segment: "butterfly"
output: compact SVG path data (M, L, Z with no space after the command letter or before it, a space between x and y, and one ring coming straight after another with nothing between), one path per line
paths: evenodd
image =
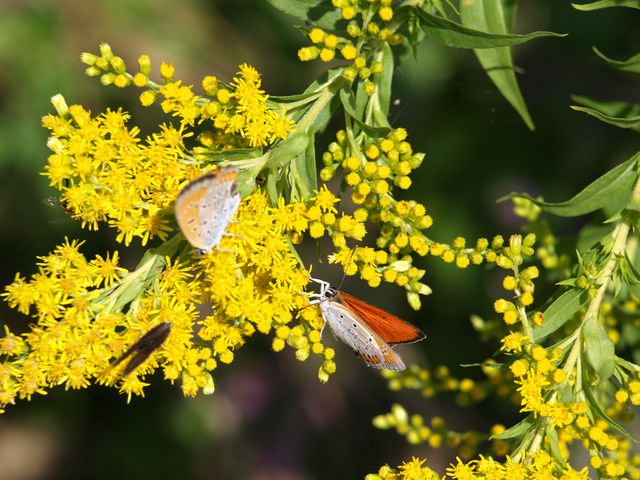
M320 284L320 294L310 294L313 299L310 303L319 305L323 319L329 326L336 337L353 349L356 355L363 360L368 366L379 369L385 368L391 370L400 371L405 369L405 365L401 358L391 347L396 344L417 342L425 338L425 334L418 328L396 316L391 314L341 291L332 288L329 283L322 280L310 278Z
M156 350L162 345L168 336L171 329L171 323L167 322L162 322L155 326L147 332L122 355L113 364L114 368L131 355L131 358L123 370L123 376L127 376L139 366Z
M192 246L196 248L199 253L206 253L218 246L228 226L239 207L241 196L237 189L235 180L239 170L232 167L227 167L204 175L189 182L179 193L175 202L175 216L178 224L183 234Z

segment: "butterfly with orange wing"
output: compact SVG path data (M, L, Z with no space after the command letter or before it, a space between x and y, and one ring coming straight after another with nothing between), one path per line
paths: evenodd
M374 368L400 371L405 369L405 364L397 353L393 350L392 346L397 344L418 342L426 337L421 330L398 317L345 293L332 288L329 283L322 280L310 278L320 284L320 294L310 294L313 299L310 303L319 305L325 324L329 326L336 337L353 349L357 356L364 360L367 365Z

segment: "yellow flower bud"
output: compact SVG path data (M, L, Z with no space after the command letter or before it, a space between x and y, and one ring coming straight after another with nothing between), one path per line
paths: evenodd
M394 184L398 186L399 188L403 189L407 189L411 186L412 182L410 178L407 176L396 176L394 180Z
M314 222L310 224L309 229L309 235L313 238L318 239L316 238L321 238L325 233L325 228L323 224L319 222Z
M132 80L134 85L141 88L147 85L148 79L148 77L142 73L139 72L134 75L133 80Z
M383 21L390 21L393 17L393 11L391 7L386 6L379 9L378 14Z
M351 186L357 185L361 180L359 175L355 172L350 172L346 177L346 183Z
M335 55L335 50L327 48L323 48L320 52L320 56L319 54L320 59L324 62L329 62L334 59Z
M456 255L456 266L459 268L466 268L468 267L470 262L469 259L468 255L467 255L463 253L460 253Z
M346 20L350 20L354 18L356 16L357 12L355 8L351 6L346 6L348 7L342 8L342 18ZM347 28L347 32L352 36L354 37L359 35L359 27L357 33L352 29ZM350 24L349 27L352 25L357 26L354 24ZM352 33L356 33L353 36Z
M299 60L304 62L313 60L319 56L320 50L314 46L304 47L298 50L298 56Z
M154 102L156 98L156 92L152 90L146 90L140 94L139 98L141 105L147 107L147 106L151 106Z
M173 64L166 62L162 62L160 66L160 74L163 80L166 82L173 80L173 79L175 72L175 68Z
M323 40L325 36L325 32L321 29L316 27L311 30L309 34L309 39L310 39L312 43L317 44L323 41Z

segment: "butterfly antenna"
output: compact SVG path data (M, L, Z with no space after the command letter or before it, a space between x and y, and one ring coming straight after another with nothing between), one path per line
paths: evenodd
M352 248L346 264L342 278L337 288L335 289L340 290L341 287L346 277L346 270L347 270L355 252L357 248L357 245Z

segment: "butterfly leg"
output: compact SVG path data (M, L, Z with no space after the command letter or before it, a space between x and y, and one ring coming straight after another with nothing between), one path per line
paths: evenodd
M322 293L327 291L330 287L330 283L320 279L312 278L314 277L309 277L310 279L311 280L319 284L320 286L321 294L319 295L322 295Z
M246 241L246 242L250 241L241 235L228 232L224 231L226 232L223 232L223 236L226 237L237 238Z
M238 255L238 252L232 249L227 248L217 247L215 250L219 252L228 253L232 253L236 255Z

